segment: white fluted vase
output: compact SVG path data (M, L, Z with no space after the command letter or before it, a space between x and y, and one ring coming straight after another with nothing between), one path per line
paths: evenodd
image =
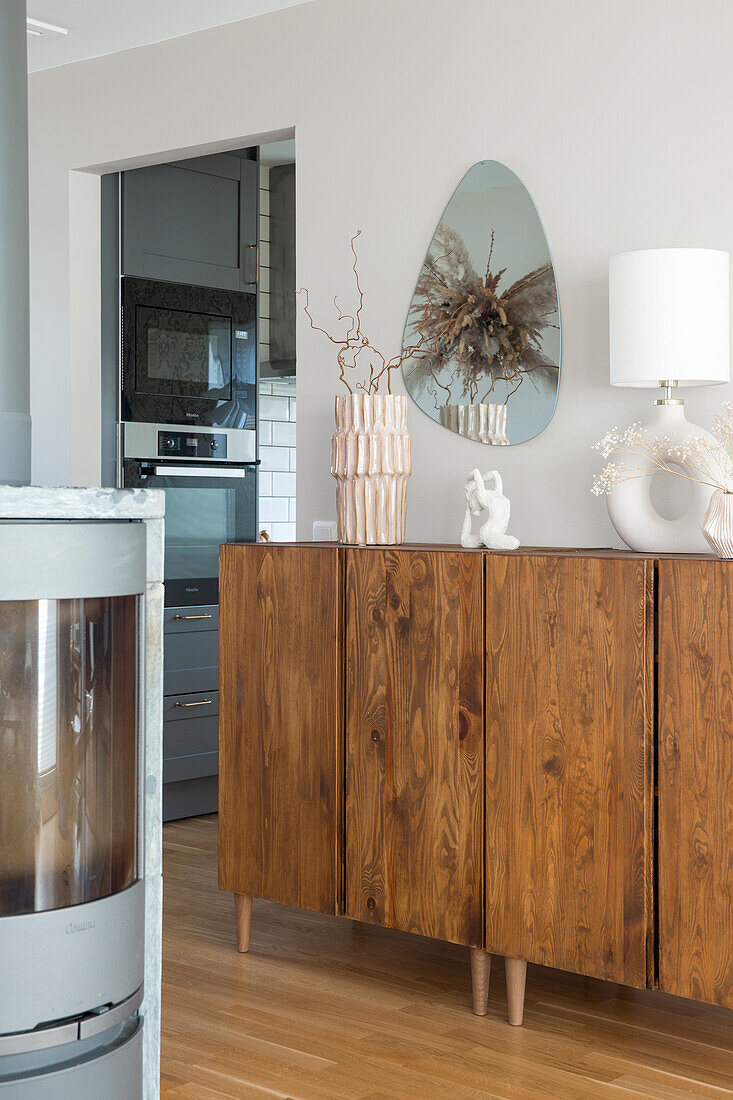
M440 423L457 434L486 444L499 445L508 445L509 441L506 434L507 422L507 404L483 403L469 404L448 404L440 408Z
M337 480L337 512L339 540L344 543L363 544L401 544L405 536L407 480L411 474L411 441L407 426L407 397L400 395L347 394L335 398L336 429L331 442L331 473Z
M708 543L716 555L722 558L733 558L733 494L717 489L712 494L709 505L701 524L702 531Z

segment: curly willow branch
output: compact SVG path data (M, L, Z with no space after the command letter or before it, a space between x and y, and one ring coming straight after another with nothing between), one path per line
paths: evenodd
M356 390L370 394L378 393L382 379L386 376L387 392L391 394L391 374L408 358L415 354L424 344L426 337L422 335L417 344L407 347L398 355L389 360L376 348L362 331L361 324L364 296L358 269L358 255L355 243L362 232L360 228L349 241L353 257L352 267L358 299L358 306L353 314L344 312L338 302L337 294L332 301L338 315L338 322L346 321L350 322L344 337L340 338L316 323L311 312L308 288L301 288L297 292L305 295L304 311L312 329L325 335L338 349L337 358L340 380L351 394ZM365 350L369 356L369 371L367 379L354 382L353 389L346 377L345 371L356 369L358 359ZM350 356L351 362L347 362L346 355Z

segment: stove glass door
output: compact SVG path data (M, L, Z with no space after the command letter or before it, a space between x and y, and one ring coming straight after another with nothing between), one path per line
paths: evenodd
M43 911L100 899L128 887L137 876L138 595L103 598L0 601L0 917Z

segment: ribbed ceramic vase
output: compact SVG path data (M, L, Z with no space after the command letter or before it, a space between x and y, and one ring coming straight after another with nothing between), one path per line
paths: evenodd
M717 556L723 558L733 558L733 493L727 493L719 489L713 492L709 505L701 524L703 535Z
M501 445L508 445L509 441L506 434L507 418L507 404L483 403L469 404L448 404L440 408L440 423L457 434L486 444Z
M407 480L411 473L411 441L407 426L407 397L400 395L348 394L335 398L336 430L332 438L331 473L337 480L337 512L339 540L345 543L368 544L401 544L405 536Z

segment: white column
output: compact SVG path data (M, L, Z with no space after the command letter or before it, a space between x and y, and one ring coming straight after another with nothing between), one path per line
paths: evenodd
M29 237L28 214L28 148L26 0L1 0L0 5L0 484L28 484L30 477L29 350Z

